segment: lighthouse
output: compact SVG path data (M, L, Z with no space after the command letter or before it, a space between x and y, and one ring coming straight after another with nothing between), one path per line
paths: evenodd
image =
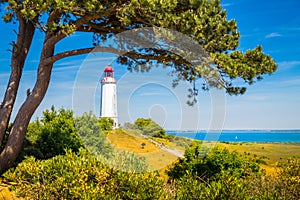
M104 69L104 75L101 81L101 99L100 118L105 117L110 118L114 120L114 128L118 128L118 123L117 106L117 102L116 85L116 81L114 77L114 72L113 68L109 65Z

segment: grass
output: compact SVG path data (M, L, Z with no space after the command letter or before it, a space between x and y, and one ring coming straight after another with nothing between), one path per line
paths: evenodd
M151 169L155 170L159 170L168 166L177 160L178 157L168 152L164 151L160 149L160 150L153 152L145 154L140 154L144 156L145 156L148 163Z
M226 148L232 151L235 151L241 155L263 160L266 163L259 165L264 169L265 169L268 174L276 172L276 166L278 162L284 161L288 159L293 157L299 159L300 159L300 143L218 143L217 146L221 147Z
M224 147L237 152L242 155L246 153L246 154L250 153L250 157L252 154L252 156L257 158L262 157L268 157L265 160L267 165L273 166L277 163L282 160L285 160L292 157L299 158L300 158L300 143L236 143L238 144L230 143L218 143L217 146Z
M153 152L159 150L159 147L150 142L146 139L138 135L131 132L126 132L122 130L113 130L108 133L107 138L114 147L131 152L136 153L148 153ZM142 145L144 142L144 148Z
M125 130L114 130L110 132L109 132L107 136L107 138L113 146L119 149L125 150L130 152L137 153L140 155L145 157L151 169L155 170L159 170L171 164L177 160L176 156L168 152L162 150L157 146L151 142L144 138L134 132ZM141 143L145 143L144 147L142 147Z
M262 161L260 165L268 174L276 172L276 166L278 162L287 160L289 158L294 157L300 159L300 143L227 143L221 142L216 144L216 147L225 148L229 149L231 151L235 151L239 154L244 157L251 158ZM133 131L118 130L114 130L108 134L108 139L115 147L132 152L145 156L147 160L149 165L154 169L163 169L177 160L177 157L170 153L164 151L150 142L146 139L141 137L140 135ZM173 142L168 142L163 139L155 139L158 143L163 142L168 148L177 150L183 154L185 150L185 148ZM142 143L146 143L143 149L141 146ZM210 145L210 143L204 143L204 145Z

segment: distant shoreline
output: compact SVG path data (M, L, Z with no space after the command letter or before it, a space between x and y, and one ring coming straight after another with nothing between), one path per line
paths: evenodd
M169 135L181 136L195 139L203 141L208 141L231 142L269 142L267 143L273 142L277 142L281 143L288 142L288 143L293 142L300 142L300 130L224 130L220 131L166 131Z
M205 132L209 131L213 132L214 131L299 131L300 133L300 129L229 129L215 130L211 130L202 129L198 130L166 130L166 132L196 132L194 131L200 132L204 132L205 130Z

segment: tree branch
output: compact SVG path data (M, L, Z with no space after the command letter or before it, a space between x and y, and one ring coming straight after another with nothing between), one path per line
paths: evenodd
M99 34L115 33L113 34L121 33L121 32L126 30L126 29L118 27L107 27L105 23L103 26L90 22L88 22L86 26L82 25L77 28L77 31L84 32L101 33Z
M157 50L157 55L146 54L142 54L135 52L129 52L126 50L120 50L116 48L110 47L104 47L96 46L98 47L93 47L77 49L58 53L53 56L46 59L42 62L46 65L52 63L53 63L64 58L79 55L86 54L92 52L107 52L116 54L122 56L126 56L136 60L139 59L152 60L156 60L160 62L166 61L166 57L163 56L166 54L162 53L165 51ZM168 61L172 61L176 64L186 64L186 61L180 60L174 61L170 56Z
M101 18L111 14L116 11L116 8L114 7L108 9L103 12L87 14L82 16L82 17L74 21L70 21L69 25L73 25L75 27L75 31L82 28L82 25L87 23L92 20ZM65 30L59 30L57 34L52 35L46 42L46 45L50 44L55 44L67 36L65 33Z
M50 13L49 17L47 21L47 25L48 24L54 21L58 18L59 18L62 13L61 13L56 10L52 10Z
M86 54L92 52L105 52L114 53L118 55L121 55L127 52L123 50L119 50L112 47L91 47L89 48L84 48L67 51L59 53L58 53L55 55L46 59L45 59L43 63L46 65L53 63L64 58L79 55Z

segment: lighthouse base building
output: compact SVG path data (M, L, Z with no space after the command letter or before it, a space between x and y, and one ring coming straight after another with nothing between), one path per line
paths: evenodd
M104 69L104 75L101 81L101 97L100 116L101 118L105 118L104 117L113 119L114 121L114 128L118 128L118 123L117 104L117 98L116 81L114 77L114 72L113 68L109 65Z

